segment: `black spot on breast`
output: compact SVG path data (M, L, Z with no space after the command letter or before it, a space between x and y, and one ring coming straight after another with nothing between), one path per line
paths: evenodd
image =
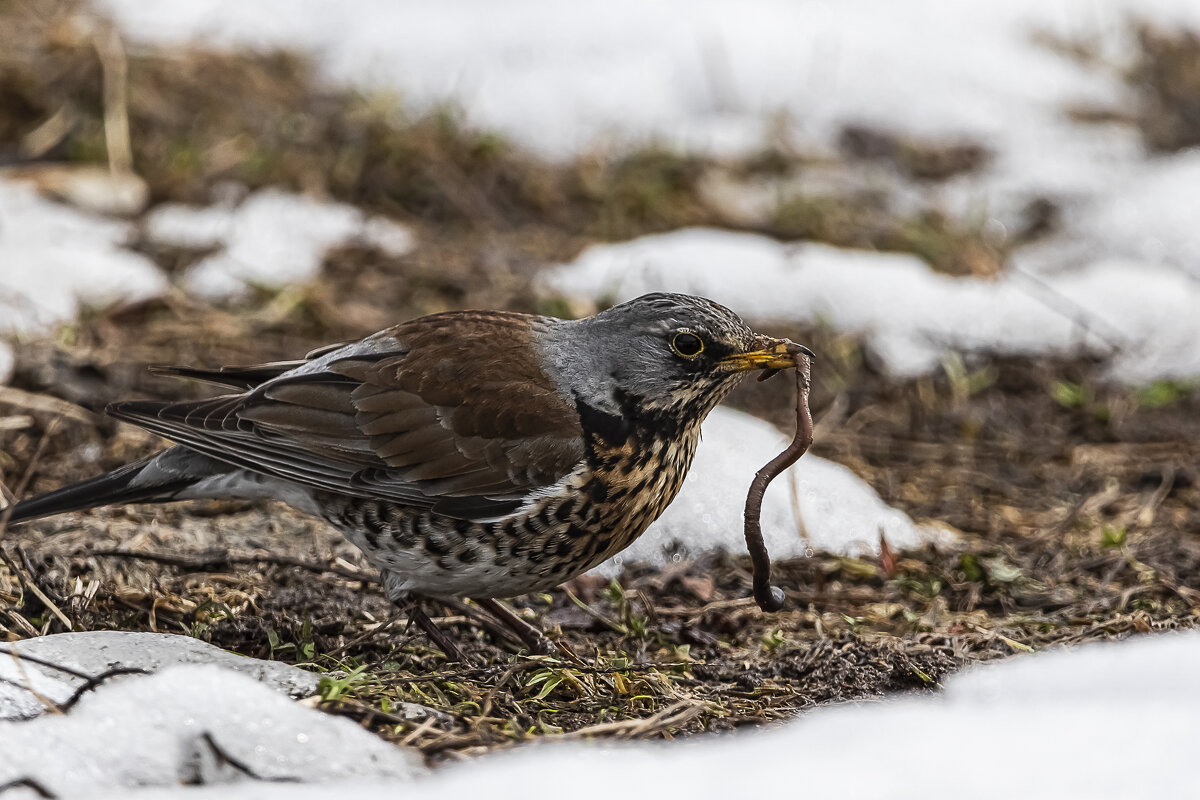
M570 524L566 530L566 536L573 539L587 538L593 536L592 531L584 527L577 524Z
M597 436L609 444L615 446L625 442L633 433L633 422L623 415L603 411L587 403L576 395L576 409L585 433Z
M430 532L426 536L424 542L424 548L429 555L443 556L451 553L447 543L443 537L437 533Z
M379 519L378 506L374 503L365 503L363 509L360 520L360 526L367 541L372 548L377 548L380 535L384 532L386 525Z
M587 490L591 500L594 503L602 503L606 501L608 497L608 486L603 480L593 479L587 486Z

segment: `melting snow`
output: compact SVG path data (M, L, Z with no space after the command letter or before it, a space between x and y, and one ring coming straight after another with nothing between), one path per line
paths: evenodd
M73 321L83 307L134 304L162 295L168 288L167 279L151 260L123 248L133 235L131 224L81 211L42 198L30 185L0 180L0 335L46 335L61 323ZM6 358L0 353L0 367Z
M1038 278L1017 270L996 279L956 278L936 273L916 257L836 248L817 244L785 245L762 236L705 229L688 229L618 244L590 246L576 261L545 274L545 287L585 298L625 300L650 291L678 291L714 297L750 318L830 323L835 329L863 334L894 374L911 376L935 370L950 350L982 350L1031 355L1067 353L1082 349L1105 352L1118 345L1112 368L1116 378L1131 383L1200 373L1200 315L1200 283L1181 272L1146 263L1114 260L1097 261L1079 270Z
M219 203L205 208L170 203L157 207L148 216L144 226L148 237L169 245L193 248L217 248L218 252L199 261L182 279L186 289L208 298L225 299L241 295L250 284L278 287L308 281L316 275L328 249L356 242L377 247L391 255L403 255L414 247L414 238L407 228L379 217L369 217L350 205L324 202L268 188L252 195L239 204Z
M1085 69L1033 40L1036 32L1117 38L1110 50L1128 44L1116 36L1130 13L1168 22L1200 20L1200 10L1176 3L1135 0L1025 0L996 4L962 3L951 0L859 0L853 3L701 0L683 5L668 0L562 4L548 0L517 0L499 9L485 0L447 4L361 0L332 6L318 2L206 0L146 5L135 0L105 0L127 33L142 40L177 43L197 38L225 46L300 47L316 53L332 77L353 83L393 87L417 105L430 106L451 98L461 101L473 122L505 132L548 153L565 154L610 138L625 142L653 137L744 149L762 144L768 118L783 111L801 131L827 137L846 121L878 122L926 134L973 133L991 142L1036 151L1048 146L1077 166L1087 156L1038 131L1062 133L1061 106L1069 101L1116 99L1123 91L1115 76ZM1048 155L1026 167L1043 168L1054 161Z
M768 423L732 409L716 408L703 425L703 438L690 471L678 496L659 519L634 544L596 569L605 576L618 574L624 562L641 562L662 565L676 558L692 558L714 550L744 554L743 511L750 480L761 467L782 450L790 438ZM873 490L847 468L808 453L772 483L764 497L761 520L765 543L773 559L809 556L816 550L853 555L878 553L881 534L894 549L910 548L947 535L941 528L916 526L907 515L883 502Z
M680 741L607 745L549 742L446 767L434 775L403 785L404 798L485 797L502 800L562 794L565 786L579 800L620 796L634 785L645 795L664 794L707 800L734 797L792 795L799 786L805 795L892 799L916 784L933 784L978 798L1112 798L1185 796L1194 792L1194 744L1200 733L1200 686L1194 677L1200 668L1200 635L1167 634L1032 655L972 668L947 678L944 693L815 710L794 721L759 731L746 730ZM396 782L359 779L313 786L261 783L201 788L159 788L111 795L138 799L305 800L338 796L372 800L396 797ZM1129 739L1141 732L1145 741Z
M406 780L425 772L420 755L385 742L353 722L304 707L247 676L213 665L174 666L155 675L112 682L86 694L68 714L47 714L33 720L0 723L0 785L20 778L33 778L57 796L94 797L104 791L119 790L123 796L134 787L221 783L247 780L246 772L230 763L237 761L262 780L323 782L337 778L376 776L393 782Z
M296 697L310 696L317 691L319 676L279 662L266 661L240 656L187 636L139 632L94 631L50 635L0 645L0 678L7 679L0 682L0 720L34 716L46 710L37 695L59 702L66 700L83 681L78 675L51 668L40 662L48 662L85 675L97 675L116 665L155 672L167 666L183 664L213 664L248 676ZM20 686L30 686L36 694L22 690ZM20 660L21 655L38 661Z
M937 140L973 138L996 154L989 166L923 192L944 208L981 215L995 226L1009 225L1027 201L1045 196L1059 204L1072 249L1096 237L1088 251L1184 265L1199 275L1194 206L1195 152L1149 163L1134 125L1075 124L1066 112L1069 107L1129 108L1136 100L1120 74L1137 57L1132 20L1145 20L1167 28L1200 27L1200 4L1157 0L1012 0L999 4L951 0L859 0L832 4L823 0L700 0L684 5L668 0L613 0L603 3L515 0L498 7L484 0L445 3L357 1L335 4L290 0L195 0L146 4L137 0L103 0L128 35L144 41L173 44L196 39L231 47L294 47L310 51L335 81L396 91L409 105L425 109L447 101L462 105L469 121L552 156L611 151L650 140L718 153L751 154L783 134L809 153L831 153L844 124L863 124ZM1109 68L1089 67L1055 51L1046 41L1086 40Z

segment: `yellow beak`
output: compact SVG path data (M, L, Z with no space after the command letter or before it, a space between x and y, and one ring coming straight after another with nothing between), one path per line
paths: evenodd
M771 339L763 336L760 347L754 350L734 354L723 359L721 363L728 365L736 371L747 371L757 369L779 370L796 366L796 352L802 353L811 358L815 357L811 350L804 346L785 339Z

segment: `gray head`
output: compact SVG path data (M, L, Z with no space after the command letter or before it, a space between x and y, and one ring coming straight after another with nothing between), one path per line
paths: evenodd
M566 400L575 404L582 403L602 413L629 416L631 412L660 417L664 412L685 423L697 423L751 370L793 366L792 356L785 354L786 340L777 340L755 333L733 311L706 298L682 294L659 293L647 294L584 319L552 325L539 339L548 371L554 374Z

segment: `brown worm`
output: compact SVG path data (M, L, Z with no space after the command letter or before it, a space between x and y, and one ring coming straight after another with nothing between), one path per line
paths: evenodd
M795 357L797 381L797 425L794 439L787 448L758 471L749 489L744 514L744 533L753 566L753 593L758 606L764 611L777 611L783 607L785 599L784 591L770 584L771 561L762 536L760 517L765 490L771 481L800 458L812 443L813 421L809 405L809 394L811 375L810 351L802 346L789 342L788 352ZM771 377L776 371L762 373L759 381Z

